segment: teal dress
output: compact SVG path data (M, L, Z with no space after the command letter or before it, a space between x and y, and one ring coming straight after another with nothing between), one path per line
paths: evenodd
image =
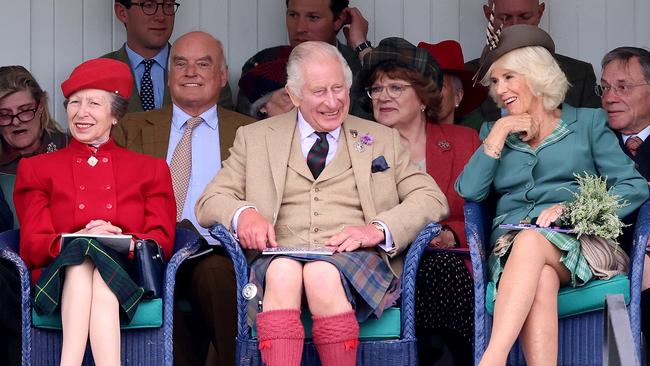
M516 224L525 218L537 218L541 211L555 204L572 200L572 193L579 190L574 174L588 173L606 177L608 188L631 204L619 210L618 215L622 218L636 210L649 196L647 181L635 170L633 161L621 150L616 137L606 124L606 113L601 109L577 108L563 103L560 121L553 132L537 147L533 149L514 134L508 135L500 159L495 159L485 154L482 146L478 148L456 181L455 190L467 201L483 201L493 193L497 199L495 216L492 227L491 243L507 232L497 226L505 223ZM561 261L571 273L571 286L581 286L592 278L592 273L581 251L579 242L574 236L552 232L548 230L539 230L552 243L562 250L563 254ZM489 262L493 282L497 281L504 264L503 259L491 254ZM488 122L482 126L480 136L482 141L489 133L495 122Z

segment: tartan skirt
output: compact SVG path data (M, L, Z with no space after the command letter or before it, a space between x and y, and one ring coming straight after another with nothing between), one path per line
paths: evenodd
M127 265L125 256L91 238L77 238L67 244L53 262L45 268L35 285L33 293L33 305L38 314L51 314L60 308L61 295L65 278L65 266L80 265L87 257L92 261L102 278L117 298L120 305L120 318L122 322L127 323L131 321L139 303L144 294L144 289L135 284L126 271Z
M251 264L250 280L257 288L257 293L254 299L250 300L248 304L248 321L251 326L258 311L258 304L262 302L265 276L267 270L272 261L277 258L284 257L301 262L324 261L333 265L340 271L341 281L347 297L355 311L356 318L360 322L364 321L372 315L379 318L385 309L395 304L399 297L401 288L399 278L395 276L387 265L375 250L362 250L350 252L336 253L332 255L318 255L302 254L257 256Z
M570 273L571 280L570 285L575 288L584 285L594 277L590 266L581 249L581 244L575 235L566 234L547 229L539 228L534 230L536 230L554 245L562 251L562 255L560 261L567 269ZM490 270L491 282L497 284L508 257L512 241L499 250L493 251L488 260L488 265ZM498 286L494 286L495 292Z

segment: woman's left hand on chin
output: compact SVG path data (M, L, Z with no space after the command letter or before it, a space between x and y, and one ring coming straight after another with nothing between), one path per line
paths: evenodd
M91 220L85 227L84 229L78 231L77 233L86 234L104 234L115 235L122 234L122 229L110 223L110 221L98 220Z

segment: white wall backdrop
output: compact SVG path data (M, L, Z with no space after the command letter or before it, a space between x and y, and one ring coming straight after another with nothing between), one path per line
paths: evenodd
M21 64L30 69L39 82L51 95L50 107L59 122L65 121L59 85L76 65L85 60L96 57L121 46L125 39L124 26L113 18L113 0L0 0L0 65ZM599 62L604 53L617 46L628 45L650 48L650 0L547 0L542 26L554 39L559 53L592 62L598 76L600 72ZM484 43L485 22L481 7L483 0L351 0L351 5L359 8L369 22L369 39L375 44L387 36L401 36L415 44L420 41L438 42L445 39L458 39L463 46L466 60L478 57ZM258 50L268 47L288 43L284 22L285 0L178 0L181 4L176 16L176 23L172 41L182 34L192 30L205 30L223 41L230 70L230 83L235 90L243 62Z

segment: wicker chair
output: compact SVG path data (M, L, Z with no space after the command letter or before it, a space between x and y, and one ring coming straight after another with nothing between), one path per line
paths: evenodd
M466 230L474 274L475 302L475 320L474 353L475 364L478 364L488 344L492 323L492 317L486 309L486 287L489 282L486 261L490 246L489 239L494 211L492 206L483 203L465 202L465 213ZM603 310L605 299L603 295L603 305L600 309L559 319L558 365L603 365ZM637 358L641 360L640 298L644 256L650 230L650 201L646 201L639 211L634 232L634 240L630 255L629 283L630 293L625 295L629 298L628 310ZM508 365L526 365L518 340L512 349L508 358Z
M161 327L144 329L122 330L121 335L121 364L128 365L172 365L173 357L172 339L174 290L176 273L181 263L199 247L198 234L184 229L176 229L176 238L174 246L174 254L167 264L165 272L162 323ZM31 311L31 286L30 273L24 263L18 255L19 237L19 230L12 230L0 234L0 258L4 258L12 262L18 270L21 280L22 302L22 365L59 365L62 341L62 334L61 330L41 329L32 326ZM93 365L92 355L88 346L83 365Z
M417 347L415 335L414 314L415 279L420 258L427 245L440 231L440 226L436 223L430 223L423 229L409 248L405 258L402 280L401 315L401 333L398 339L361 339L357 351L357 365L397 365L402 366L417 365ZM246 319L246 311L247 303L242 294L242 290L248 281L248 264L243 252L238 243L227 229L218 223L211 230L211 234L223 244L233 261L237 282L238 331L237 340L237 365L244 366L256 366L262 364L261 357L257 347L257 340L251 336L251 329L248 325ZM302 365L321 365L314 344L307 340L304 347Z

